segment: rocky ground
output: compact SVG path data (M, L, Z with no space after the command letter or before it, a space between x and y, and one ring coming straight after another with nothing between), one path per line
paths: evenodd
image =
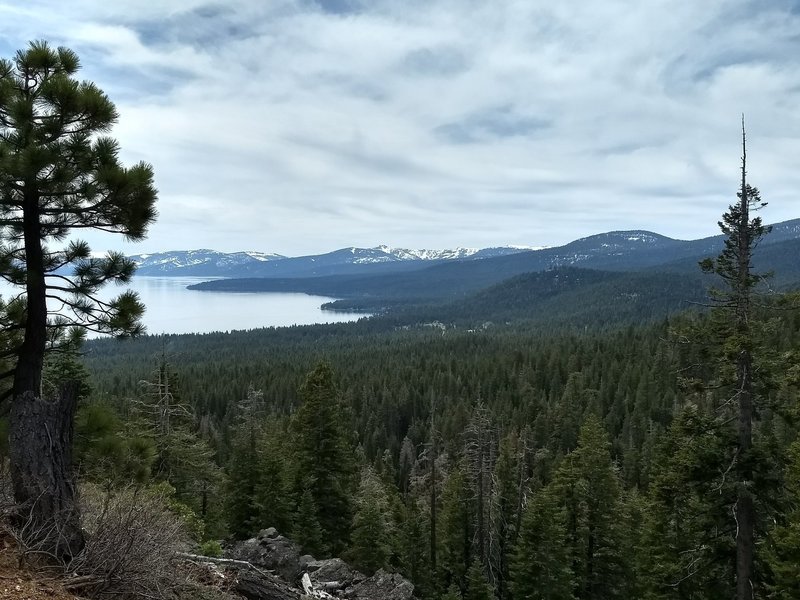
M245 596L252 600L293 600L304 597L304 592L311 592L311 597L359 600L409 600L413 599L414 585L402 576L381 570L369 577L355 570L340 558L318 560L309 555L302 555L299 547L292 541L278 533L273 527L262 531L255 537L235 545L226 552L227 557L249 563L257 567L260 572L255 573L251 570L249 576L258 579L268 575L278 581L294 583L298 591L296 595L292 592L283 596L273 594L259 595L254 589L252 595L245 592Z
M371 576L358 572L340 558L318 560L309 555L303 555L296 544L273 529L265 529L254 538L232 545L221 560L189 555L176 556L174 568L176 586L166 598L201 600L297 600L326 599L367 600L413 600L414 586L400 575L380 570ZM0 534L0 600L76 600L82 598L74 580L20 563L18 551L11 537Z

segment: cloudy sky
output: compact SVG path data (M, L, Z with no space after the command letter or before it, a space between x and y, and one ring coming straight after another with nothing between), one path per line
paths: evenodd
M83 62L82 78L94 80L117 104L121 117L115 131L127 162L145 160L155 165L160 218L145 242L130 247L109 236L89 238L98 249L113 247L132 252L205 247L228 251L250 249L293 255L323 252L350 245L442 248L455 246L552 245L611 229L649 229L682 239L717 234L715 223L736 192L740 154L740 115L747 114L749 174L770 204L763 216L770 223L800 216L800 2L785 0L614 0L570 2L527 0L163 0L0 0L0 55L9 57L33 38L76 49Z

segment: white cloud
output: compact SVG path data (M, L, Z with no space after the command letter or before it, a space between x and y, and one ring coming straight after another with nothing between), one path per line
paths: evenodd
M550 245L611 228L645 228L684 238L714 234L717 218L732 199L737 180L740 113L748 115L752 180L772 203L764 218L775 221L798 216L796 197L800 176L793 159L800 154L800 54L796 34L800 17L788 4L740 0L555 3L505 0L489 3L461 0L358 2L354 0L238 1L215 5L207 2L31 2L22 7L0 1L0 50L7 55L33 37L71 46L82 56L85 76L96 81L117 103L122 118L115 131L127 160L148 160L156 166L161 218L141 248L148 251L205 246L228 250L248 248L291 254L323 251L350 245L428 246Z

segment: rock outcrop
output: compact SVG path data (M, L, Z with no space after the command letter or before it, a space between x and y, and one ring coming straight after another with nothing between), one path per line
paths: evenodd
M414 587L412 583L397 573L389 573L381 569L372 576L345 590L345 597L360 600L409 600L413 598Z
M259 532L256 537L237 543L224 554L229 558L246 561L260 568L272 571L286 581L295 585L304 571L301 565L301 550L299 546L289 539L279 534L275 528L269 528Z
M289 539L281 535L273 528L261 530L256 537L237 543L225 553L228 558L251 563L258 570L243 570L239 576L237 590L251 600L292 600L306 598L334 598L350 600L413 600L414 587L412 583L399 574L379 570L370 577L356 570L339 557L319 560L309 555L301 555L301 548ZM311 596L304 595L299 581L307 572L313 591ZM278 575L285 585L279 585L271 574Z

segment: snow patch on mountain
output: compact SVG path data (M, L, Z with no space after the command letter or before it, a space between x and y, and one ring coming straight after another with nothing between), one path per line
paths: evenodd
M339 269L343 265L364 265L409 262L417 263L480 259L517 253L532 249L527 247L469 248L444 249L440 250L395 248L385 245L372 248L349 247L325 254L289 258L281 255L252 251L225 253L207 249L142 254L129 257L137 264L139 275L162 276L216 276L229 277L273 275L278 272L282 276L292 276L307 269L309 264L320 265L320 269ZM279 271L274 268L277 261L284 261Z

